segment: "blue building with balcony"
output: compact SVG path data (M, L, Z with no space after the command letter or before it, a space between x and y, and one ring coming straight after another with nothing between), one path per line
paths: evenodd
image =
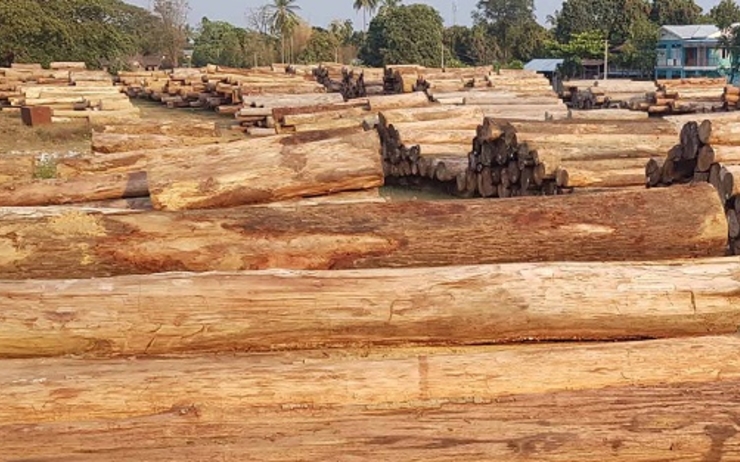
M673 79L695 77L719 77L726 76L730 64L729 53L724 49L720 48L720 40L723 33L714 25L696 25L674 26L668 25L661 27L657 49L657 58L655 72L655 79Z

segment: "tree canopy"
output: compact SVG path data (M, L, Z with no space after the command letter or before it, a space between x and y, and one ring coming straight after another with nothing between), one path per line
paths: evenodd
M46 64L52 61L84 61L91 66L98 66L103 62L123 63L128 57L138 53L153 52L160 45L156 35L159 25L158 20L147 11L119 0L3 0L0 4L0 56L12 55L17 62L37 62Z
M325 27L313 27L300 17L303 0L265 0L265 5L246 11L247 27L238 27L227 22L203 19L193 32L187 24L188 0L153 0L153 12L131 5L122 0L1 0L0 5L0 58L11 56L20 61L47 63L56 60L83 60L93 66L106 62L121 63L137 55L165 55L176 65L188 38L193 38L193 65L210 63L238 67L270 64L275 61L306 63L325 61L352 62L358 56L365 65L415 63L428 66L489 65L516 66L532 58L563 57L574 64L578 58L603 57L605 39L610 47L610 62L649 75L655 64L655 50L659 26L667 24L711 23L729 31L731 25L740 22L740 8L735 0L722 0L705 15L694 0L564 0L560 8L546 20L553 27L548 30L536 21L534 0L477 0L471 27L457 25L446 28L439 12L427 4L406 4L401 0L352 0L352 7L372 17L365 33L355 30L350 21L337 19Z
M366 64L372 66L382 66L388 64L416 63L422 65L435 67L439 66L442 58L444 28L442 19L438 11L427 5L419 4L390 6L384 7L370 22L366 40L360 51L359 57Z
M735 0L721 0L718 5L717 5L710 10L709 15L714 23L719 29L723 30L727 29L732 25L736 23L740 23L740 8Z

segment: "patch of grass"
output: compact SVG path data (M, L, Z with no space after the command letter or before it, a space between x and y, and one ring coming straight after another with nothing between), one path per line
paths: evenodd
M41 179L53 179L57 177L57 166L56 159L52 156L42 155L40 159L36 162L34 173L34 178Z
M0 152L11 152L16 151L20 152L59 151L77 151L86 152L90 150L91 127L87 121L77 121L66 123L57 123L49 125L34 127L24 126L18 113L12 113L0 112Z

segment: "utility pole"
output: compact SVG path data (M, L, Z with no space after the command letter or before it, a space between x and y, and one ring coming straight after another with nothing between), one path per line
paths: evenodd
M444 47L444 42L442 42L441 47L441 67L444 71L445 65L445 55L444 51L445 45Z
M608 71L608 45L608 39L606 39L604 45L605 45L604 54L604 73L603 80L607 81Z
M453 22L453 26L456 26L457 24L456 20L457 18L457 2L455 1L454 0L452 4Z

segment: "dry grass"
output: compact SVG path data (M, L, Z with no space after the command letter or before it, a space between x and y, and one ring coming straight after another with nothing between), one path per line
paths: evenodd
M56 153L77 152L83 153L90 151L91 126L88 122L78 121L67 123L59 123L36 127L28 127L23 125L19 114L0 112L0 153L19 152L49 152Z

